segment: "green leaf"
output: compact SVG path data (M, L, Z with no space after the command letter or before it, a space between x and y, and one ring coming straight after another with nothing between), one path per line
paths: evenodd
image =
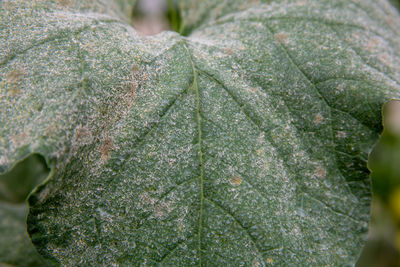
M19 266L45 266L41 258L33 246L26 231L26 226L25 222L28 209L27 204L12 204L4 202L0 202L0 230L1 234L0 239L0 266L9 266L4 264Z
M44 263L32 244L26 230L26 218L28 211L28 205L24 202L31 190L44 180L48 173L46 165L38 155L32 155L15 166L11 172L0 176L0 267L6 264L18 266L44 266Z
M1 80L0 119L0 170L7 171L14 162L31 153L39 153L54 163L51 176L29 199L28 231L37 249L51 264L71 266L100 265L232 266L254 266L351 265L355 263L364 243L368 227L370 202L370 184L367 158L381 131L381 107L384 102L400 96L399 31L399 15L387 1L247 1L179 1L186 38L170 31L151 37L140 37L126 21L110 14L72 4L63 6L54 1L21 1L0 1L0 75Z

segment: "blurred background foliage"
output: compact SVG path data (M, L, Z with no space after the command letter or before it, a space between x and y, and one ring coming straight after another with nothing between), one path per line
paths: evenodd
M361 267L400 267L400 101L391 101L385 105L383 111L384 123L384 130L381 138L372 152L369 159L369 168L372 172L371 177L373 188L373 199L371 209L371 220L368 241L356 266ZM40 155L35 154L18 163L9 173L0 176L0 233L8 233L0 235L0 266L46 266L31 243L26 231L25 221L27 213L26 199L31 191L49 175L49 170L45 161ZM143 35L153 35L165 30L182 31L181 19L174 0L138 0L132 16L132 22L135 28ZM400 0L390 0L395 7L400 8Z
M368 168L372 171L371 178L373 189L373 199L371 211L371 221L368 242L363 252L357 265L359 267L373 267L400 266L400 101L394 101L387 102L383 109L384 129L381 138L370 155Z

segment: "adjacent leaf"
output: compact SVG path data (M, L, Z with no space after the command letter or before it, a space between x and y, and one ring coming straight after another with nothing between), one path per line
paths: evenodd
M37 252L32 244L28 235L26 232L26 215L28 211L28 208L26 204L12 204L4 202L0 202L0 230L1 234L0 239L0 265L3 266L45 266L40 256Z
M20 266L45 266L40 256L35 249L26 231L26 218L28 211L28 206L25 202L25 200L32 189L45 179L48 173L46 165L38 155L32 155L15 166L11 172L0 176L0 262L0 266L7 266L11 265Z
M19 203L23 203L26 199L31 191L39 184L44 181L47 176L49 171L43 158L38 155L34 154L20 162L8 173L0 176L0 202Z
M56 162L50 179L30 198L29 233L39 252L55 265L159 265L174 266L199 265L207 266L248 265L259 266L350 265L355 263L362 247L368 227L370 199L370 182L366 165L368 154L381 132L380 107L386 101L400 95L398 13L385 1L272 1L264 2L222 1L180 1L187 38L168 31L153 37L140 37L131 27L116 17L47 1L4 1L0 3L0 72L2 84L0 103L0 168L7 171L13 162L35 151Z

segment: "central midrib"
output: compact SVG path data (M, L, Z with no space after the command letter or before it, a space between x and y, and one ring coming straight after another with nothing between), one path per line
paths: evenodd
M200 195L199 220L198 218L198 248L199 262L199 266L202 266L202 246L201 242L202 236L201 234L202 230L202 222L204 202L204 168L203 163L202 140L201 118L200 111L200 98L198 84L197 80L198 74L189 50L185 44L185 49L187 50L192 67L193 71L193 80L192 89L194 89L196 97L196 110L198 130L198 134L199 156L199 163L200 173L199 177Z

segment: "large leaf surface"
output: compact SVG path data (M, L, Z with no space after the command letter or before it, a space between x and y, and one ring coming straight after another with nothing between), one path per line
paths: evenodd
M39 252L56 265L153 265L182 266L187 265L218 266L234 265L257 266L341 265L354 264L363 245L368 226L370 198L370 183L366 165L368 154L381 132L380 106L389 99L400 96L399 15L386 1L296 1L267 3L235 1L180 1L187 38L168 31L153 37L141 37L115 12L99 8L105 1L89 1L94 7L85 5L85 1L1 1L0 6L0 73L1 77L0 120L0 169L6 172L15 162L31 153L40 153L55 164L50 179L30 198L29 233Z

